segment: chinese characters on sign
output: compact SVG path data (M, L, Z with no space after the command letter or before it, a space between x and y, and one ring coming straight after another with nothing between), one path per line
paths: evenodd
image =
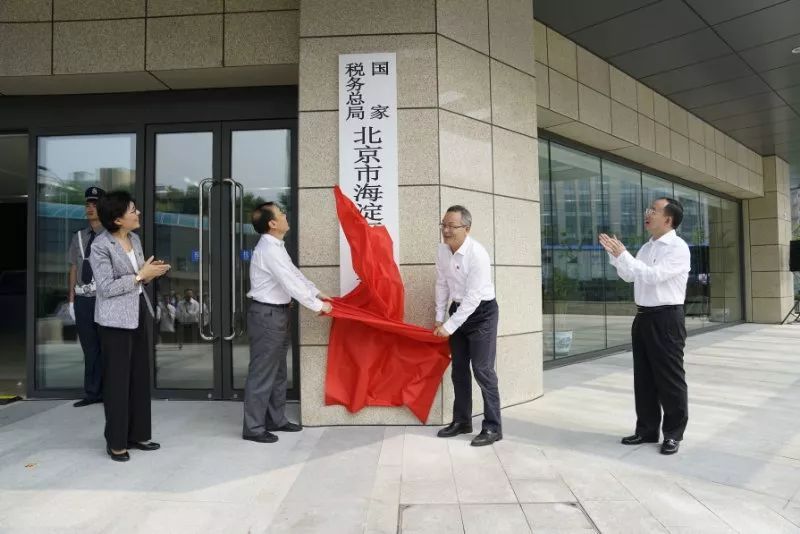
M386 226L393 240L395 261L399 258L399 207L398 198L396 53L372 53L368 54L348 54L339 56L339 138L340 186L343 192L351 198L369 224ZM340 232L340 290L344 295L357 285L357 279L353 271L349 248L344 234Z

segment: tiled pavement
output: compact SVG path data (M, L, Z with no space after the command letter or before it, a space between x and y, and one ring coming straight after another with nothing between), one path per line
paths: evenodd
M505 439L491 447L471 448L468 435L442 441L431 427L344 427L308 428L298 434L284 434L276 445L262 445L240 440L241 408L240 403L153 401L154 436L164 447L156 453L133 451L130 463L117 465L106 457L102 441L102 406L74 409L69 402L32 401L0 409L0 533L127 532L462 533L587 533L591 532L752 533L800 532L800 387L800 327L742 325L690 338L686 357L690 396L690 425L678 456L664 457L653 444L625 448L617 440L633 429L631 354L625 353L545 372L545 397L503 411Z

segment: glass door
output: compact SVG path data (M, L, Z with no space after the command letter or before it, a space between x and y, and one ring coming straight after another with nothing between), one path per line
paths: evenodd
M173 265L170 273L155 284L153 290L159 308L154 339L154 395L161 397L235 399L241 397L249 361L249 342L246 329L249 283L249 259L258 239L248 219L252 208L264 202L277 201L286 207L294 221L293 176L293 123L278 121L251 121L160 126L148 128L148 183L153 191L152 240L148 241L153 254ZM290 398L297 397L296 367L292 349L289 354ZM297 250L294 241L287 241L287 249L292 253ZM296 332L292 346L296 346Z
M297 259L296 222L296 200L293 193L293 170L294 152L293 131L289 123L240 122L223 124L223 173L235 180L241 195L239 206L245 219L235 226L235 238L242 243L239 249L241 271L236 274L238 280L230 281L231 290L223 293L227 295L245 295L250 290L249 275L249 265L250 255L259 238L250 224L249 215L255 207L266 202L278 202L287 212L292 230L286 235L286 247L293 259ZM244 387L249 361L249 340L245 331L243 335L236 335L230 344L225 346L224 367L232 373L223 376L225 388L233 399L239 397ZM294 356L298 342L295 326L291 346L287 355L289 398L299 398L299 370ZM228 317L245 325L249 299L243 298L239 307ZM294 309L293 325L297 325L297 309ZM232 333L235 325L231 323L227 330Z
M214 398L219 387L215 380L215 360L219 360L218 347L201 339L201 325L207 330L214 327L208 323L211 315L209 308L203 314L199 298L209 293L208 280L202 273L210 268L200 262L199 241L208 241L214 218L209 203L202 204L203 196L201 185L205 180L219 177L218 124L160 127L148 129L149 166L154 180L152 210L144 214L154 221L147 241L153 255L170 263L172 267L169 273L154 284L153 295L158 307L153 339L155 346L153 375L154 389L170 397L176 392L183 391ZM203 261L210 262L210 254Z
M26 393L26 276L28 268L27 237L24 230L27 226L28 210L28 167L29 139L27 134L0 134L0 227L7 229L4 239L4 253L0 255L0 396L6 395L24 397Z
M88 226L85 190L91 187L99 187L107 191L125 190L135 195L137 190L137 132L121 128L103 133L34 132L36 189L35 204L29 204L36 228L32 280L34 321L27 333L34 345L34 389L52 396L70 396L84 388L84 353L80 344L74 319L69 310L69 267L80 262L77 249L70 246L75 232Z

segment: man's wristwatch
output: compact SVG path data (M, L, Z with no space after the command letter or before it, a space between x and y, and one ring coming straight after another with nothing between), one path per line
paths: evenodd
M140 283L144 280L138 272L135 277L135 278L136 283Z

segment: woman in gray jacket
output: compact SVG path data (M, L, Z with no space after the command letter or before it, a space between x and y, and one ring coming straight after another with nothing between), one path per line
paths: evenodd
M160 445L151 441L150 379L146 322L146 310L155 318L152 306L142 285L168 272L170 266L160 261L144 260L140 239L133 231L140 227L139 213L132 198L126 191L108 193L97 204L99 219L107 231L96 237L89 257L96 284L95 322L99 325L101 348L104 360L103 394L106 420L105 433L108 454L114 461L129 461L128 448L150 451L158 449Z

